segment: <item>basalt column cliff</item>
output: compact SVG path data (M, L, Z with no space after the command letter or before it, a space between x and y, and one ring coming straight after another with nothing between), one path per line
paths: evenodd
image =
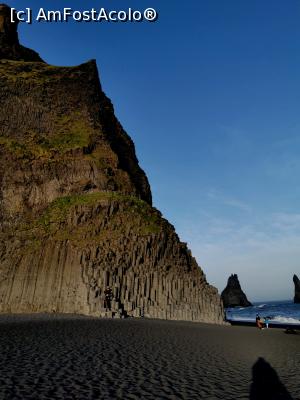
M126 315L223 323L223 307L216 289L208 284L204 275L185 244L181 243L173 228L151 204L151 193L147 177L138 164L133 143L114 115L113 106L101 89L95 61L75 67L54 67L43 62L37 53L19 45L16 25L10 23L8 6L0 5L0 14L0 312L46 312L79 313L89 315L105 315L105 291L110 285L112 294L108 315Z

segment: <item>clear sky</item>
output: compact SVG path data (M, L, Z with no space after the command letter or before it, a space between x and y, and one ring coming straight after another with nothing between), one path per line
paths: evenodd
M59 65L76 65L94 57L97 61L102 85L104 90L114 103L116 114L135 143L140 164L149 177L155 205L175 227L182 241L187 242L210 282L222 290L230 273L237 273L249 300L272 300L293 298L292 274L297 273L300 277L300 189L299 185L300 165L300 121L299 116L300 88L300 6L299 0L111 0L56 0L50 1L17 0L8 4L17 8L31 7L35 10L40 7L52 10L68 7L81 10L104 6L110 9L144 8L153 7L159 12L159 19L154 23L44 23L22 24L19 29L22 43L34 49L49 63Z

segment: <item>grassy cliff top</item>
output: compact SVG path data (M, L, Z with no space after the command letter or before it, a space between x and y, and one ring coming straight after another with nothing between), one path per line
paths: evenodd
M91 61L77 66L55 66L40 62L31 62L8 60L0 60L0 75L2 79L5 78L15 83L18 79L25 80L29 80L35 84L44 84L54 79L59 79L59 80L68 78L70 79L79 78L89 70L95 68L95 62Z

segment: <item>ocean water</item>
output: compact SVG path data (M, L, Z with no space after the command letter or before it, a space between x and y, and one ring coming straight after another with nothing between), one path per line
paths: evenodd
M287 301L277 301L259 302L253 303L253 307L246 307L226 308L226 316L227 320L254 322L257 314L261 317L269 317L271 323L280 324L290 324L288 325L296 324L300 325L300 304L295 304L291 300Z

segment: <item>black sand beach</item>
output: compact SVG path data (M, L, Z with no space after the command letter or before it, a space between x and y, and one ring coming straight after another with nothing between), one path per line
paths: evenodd
M237 326L219 326L195 323L129 319L125 320L102 320L74 316L7 316L1 315L0 320L0 399L189 399L300 399L300 334L288 335L278 328L260 331L253 327Z

